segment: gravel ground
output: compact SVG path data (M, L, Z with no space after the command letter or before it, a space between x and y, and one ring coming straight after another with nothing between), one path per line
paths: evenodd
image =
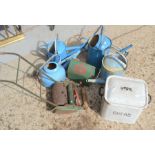
M155 113L154 115L155 107L155 26L105 26L105 34L112 38L114 44L120 47L124 47L131 43L135 46L130 50L128 57L128 68L126 74L126 76L144 79L147 83L149 88L149 92L152 97L152 101L148 108L143 111L138 120L134 125L123 124L114 122L106 121L100 117L98 113L100 106L101 99L98 95L98 86L92 84L87 90L89 101L90 108L81 111L66 115L54 114L47 110L45 103L39 101L32 97L27 94L23 94L22 90L10 84L5 85L0 82L0 129L37 129L35 130L44 129L155 129ZM5 65L0 64L0 77L4 79L13 79L15 73L15 69ZM39 87L38 83L33 78L26 77L24 81L25 87L30 89L38 94ZM31 54L30 54L26 56L32 63L37 57ZM23 85L23 74L24 73L20 72L18 82ZM25 63L21 62L21 70L26 71L28 67ZM16 67L17 63L13 61L8 64L15 67ZM45 90L46 89L42 88L42 95L45 96ZM85 33L85 35L90 35L91 31Z

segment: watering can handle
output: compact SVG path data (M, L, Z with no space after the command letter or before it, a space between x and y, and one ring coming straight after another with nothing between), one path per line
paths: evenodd
M97 32L101 29L101 35L103 32L103 25L100 25L94 33L94 34L89 37L84 47L87 45L91 38L95 36Z
M103 25L100 25L94 33L94 35L100 30L102 31L100 32L102 35L103 31Z
M110 55L106 55L108 56L105 56L105 58L108 57L113 59L119 63L124 69L127 69L127 62L125 67L124 63L121 62L118 58L112 57Z

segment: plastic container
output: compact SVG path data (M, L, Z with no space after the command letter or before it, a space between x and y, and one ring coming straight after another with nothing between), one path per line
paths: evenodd
M114 76L109 76L106 82L104 98L101 105L101 115L104 119L108 120L115 121L123 123L134 124L143 110L148 106L149 99L148 94L148 90L147 85L144 80L130 78L113 75Z

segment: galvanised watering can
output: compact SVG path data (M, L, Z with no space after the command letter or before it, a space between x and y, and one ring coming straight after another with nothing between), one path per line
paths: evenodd
M97 30L93 35L91 39L88 44L88 52L87 63L94 66L99 69L101 68L102 60L103 56L104 58L104 53L106 49L110 47L112 44L111 39L106 36L102 34L103 32L103 26L100 26ZM99 34L96 33L100 30L101 30L101 33Z
M120 48L113 45L111 47L118 51L125 56L127 56L129 52L128 51L129 49L133 47L133 45L131 44L121 49ZM109 49L106 50L108 51ZM110 52L111 51L109 51L109 52ZM106 53L107 53L107 52L106 51Z
M100 78L94 79L89 79L85 81L89 83L103 84L105 83L108 76L113 75L118 75L122 76L124 73L127 67L127 61L126 57L128 54L128 49L129 49L134 46L131 44L126 47L121 49L113 45L109 48L105 50L104 56L102 60L102 64L99 74L100 72Z
M105 55L102 61L102 65L101 69L100 76L105 82L107 78L107 77L111 75L116 75L123 76L125 71L127 68L127 60L125 56L126 55L124 55L119 51L117 51L117 50L113 48L110 48L105 51Z

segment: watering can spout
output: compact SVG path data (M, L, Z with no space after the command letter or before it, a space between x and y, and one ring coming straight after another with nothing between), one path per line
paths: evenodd
M77 57L81 52L85 45L87 41L87 40L85 37L86 42L82 43L78 45L72 46L67 46L63 41L56 39L54 42L50 43L48 48L46 49L48 50L47 55L50 61L53 61L64 65L65 69L68 65L68 62L72 59Z
M126 56L128 55L128 51L126 51L134 46L131 44L126 47L121 49L120 52Z
M85 46L86 43L81 43L81 44L73 46L66 46L67 51L68 50L81 49Z

